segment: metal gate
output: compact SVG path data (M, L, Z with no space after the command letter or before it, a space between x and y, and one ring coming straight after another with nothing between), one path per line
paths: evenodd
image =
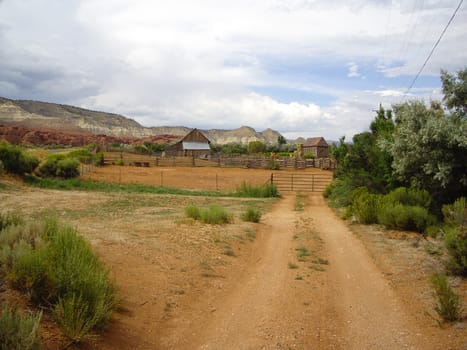
M304 173L300 174L294 173L279 173L271 173L271 183L275 185L279 191L285 192L285 191L308 192L323 192L328 184L332 181L332 174L314 174Z

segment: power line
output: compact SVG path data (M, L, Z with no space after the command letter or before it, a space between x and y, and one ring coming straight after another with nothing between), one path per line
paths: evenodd
M450 19L445 27L442 32L432 49L422 66L409 87L405 93L405 95L407 95L413 86L428 62L437 47L446 31L450 25L457 13L463 2L463 0L460 0L459 4L458 5Z

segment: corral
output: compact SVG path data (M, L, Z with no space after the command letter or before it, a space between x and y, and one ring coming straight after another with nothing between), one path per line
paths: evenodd
M123 166L105 166L96 168L82 177L102 181L108 181L116 183L132 183L190 189L203 189L229 191L234 190L244 182L255 185L261 185L273 182L283 191L289 191L298 190L310 192L322 192L324 188L331 180L332 172L315 168L311 168L298 171L274 171L262 169L223 168L201 167L145 167Z

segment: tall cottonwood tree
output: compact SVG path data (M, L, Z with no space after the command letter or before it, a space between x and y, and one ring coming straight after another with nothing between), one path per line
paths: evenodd
M467 120L463 111L463 106L451 101L450 108L456 110L452 113L445 113L440 103L432 103L430 108L420 101L412 101L393 106L396 125L393 142L388 145L388 149L393 159L392 165L395 175L403 182L429 191L438 205L454 201L458 197L467 195ZM446 89L443 80L443 90Z

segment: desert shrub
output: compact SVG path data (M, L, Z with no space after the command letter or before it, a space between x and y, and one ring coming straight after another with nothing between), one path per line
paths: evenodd
M0 257L2 261L9 260L9 264L2 264L2 269L7 269L6 273L10 282L15 288L28 293L32 301L52 309L59 325L63 325L65 333L73 343L83 340L83 329L89 331L103 326L110 320L112 312L116 306L116 293L114 284L108 279L108 271L93 253L89 245L73 228L60 225L55 220L49 220L43 226L34 244L29 243L18 234L18 241L2 248ZM73 331L80 328L80 332Z
M66 159L59 160L57 163L56 172L56 176L67 179L68 178L74 178L79 176L79 170L78 170L80 163L77 159L73 158L64 158Z
M429 209L432 201L431 197L428 191L415 188L400 187L385 195L385 202L394 204L398 203L409 206L417 206Z
M50 256L46 248L34 249L29 246L21 245L12 251L17 255L13 261L12 270L8 277L13 287L28 294L31 300L36 303L45 305L49 302L53 302L57 295L56 280L52 265L49 261ZM19 250L22 253L18 254Z
M444 218L445 223L451 226L459 226L464 231L467 227L467 200L463 197L459 197L453 204L449 205L445 205L442 207L442 211Z
M79 162L76 158L71 158L61 154L55 154L48 157L44 163L39 167L39 171L42 176L49 177L61 177L66 179L70 178L79 177Z
M461 319L462 315L462 309L461 300L460 296L455 293L450 286L446 277L444 274L436 274L431 277L431 282L434 292L436 299L435 311L446 321L453 322Z
M39 160L35 157L27 153L18 146L14 146L6 142L0 142L0 161L2 162L3 168L5 171L13 174L22 175L26 173L32 173L39 163Z
M348 178L335 178L332 183L327 186L323 194L325 198L327 198L331 206L336 207L344 207L348 206L352 203L351 200L353 192L355 188L351 183Z
M214 205L213 205L206 209L202 209L200 212L200 220L205 223L210 224L223 224L228 223L231 221L231 217L227 212L222 206Z
M95 152L96 144L90 144L86 146L69 152L66 156L68 158L73 158L77 159L80 163L93 164L99 166L104 164L104 154L101 152Z
M0 213L0 231L9 226L16 225L20 224L22 221L21 217L13 213L9 212L4 212L6 213Z
M445 231L445 243L450 256L450 258L447 263L447 268L452 272L460 275L467 276L467 212L466 199L462 197L455 201L452 205L445 205L442 209L446 226Z
M353 191L352 198L352 204L350 208L351 212L356 218L360 223L367 224L378 223L378 213L381 201L381 195L373 194L368 193L368 189L364 186Z
M7 350L18 349L25 350L34 350L40 348L40 344L39 333L38 335L40 321L42 316L41 312L34 314L20 314L17 310L4 305L2 307L0 318L0 350Z
M378 222L388 228L404 230L411 230L419 232L424 232L427 227L434 223L435 219L428 211L427 209L422 207L405 205L398 203L394 204L384 203L378 211Z
M254 198L261 198L278 197L279 195L276 185L268 183L263 185L252 185L248 183L244 182L236 189L235 195L239 197Z
M185 214L189 217L195 220L198 220L200 217L200 208L195 205L192 204L185 207Z
M241 217L243 221L258 223L260 221L262 214L260 210L256 208L252 207L248 207L246 211L243 213L242 213Z

